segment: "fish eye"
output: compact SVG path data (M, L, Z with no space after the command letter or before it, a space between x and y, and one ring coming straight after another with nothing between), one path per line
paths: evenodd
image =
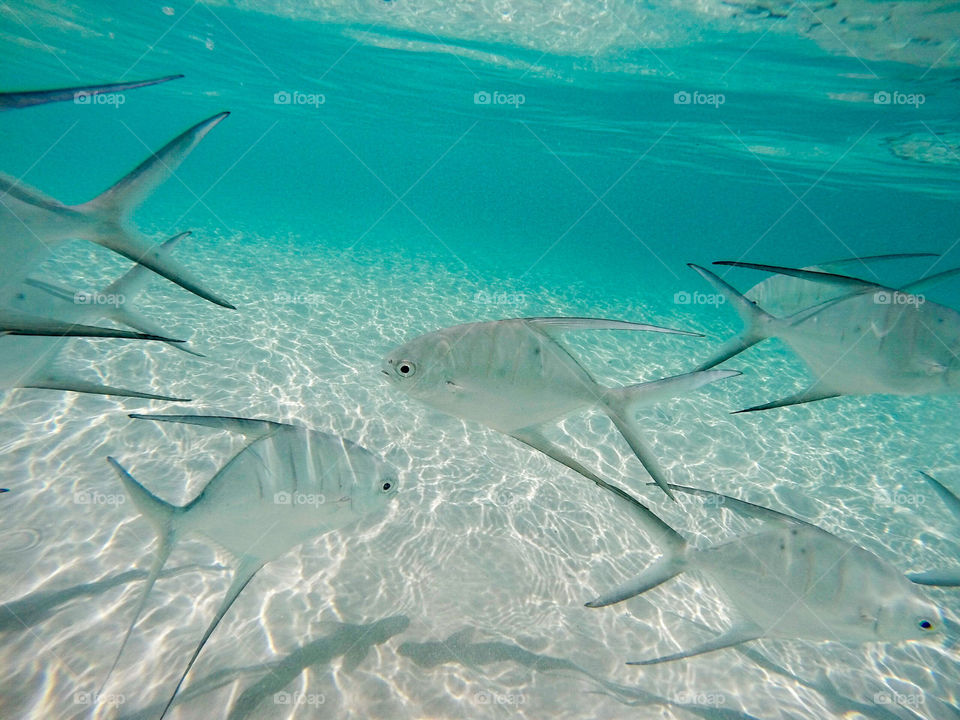
M416 368L415 364L409 361L400 361L396 363L395 369L397 373L403 377L408 377L413 376L416 372Z
M926 630L932 630L934 627L933 623L928 620L924 619L920 620L918 624L921 629Z
M381 483L381 489L383 492L387 492L391 490L391 489L395 487L395 480L387 480Z

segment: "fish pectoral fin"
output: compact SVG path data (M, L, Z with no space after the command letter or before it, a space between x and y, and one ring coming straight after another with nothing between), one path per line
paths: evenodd
M845 394L835 390L829 389L821 385L814 385L809 388L801 392L767 403L750 407L745 409L733 412L732 414L739 414L785 407L813 402L821 400L830 399L843 396Z
M630 494L604 480L545 438L536 427L529 427L510 433L511 437L537 450L593 482L599 487L623 501L631 509L643 528L665 552L680 554L686 550L686 540L642 503Z
M910 581L916 584L928 586L951 587L960 587L960 567L919 572L921 573L909 573L905 575Z
M632 598L658 586L683 572L686 566L682 556L676 555L671 555L661 558L638 577L623 584L600 597L585 604L588 608L602 608Z
M254 439L263 437L281 428L289 428L294 426L274 421L223 416L173 415L140 414L133 413L128 416L137 419L196 425L243 434Z
M189 399L143 392L114 387L67 376L59 374L48 374L32 379L19 387L34 389L44 389L92 394L178 402L192 402Z
M569 317L538 317L534 318L524 318L524 321L554 338L565 332L587 330L612 330L645 331L701 337L700 333L679 330L647 324L597 318Z
M629 662L626 664L641 666L658 664L695 656L738 645L761 638L763 634L762 629L752 623L742 623L733 626L726 632L709 641L682 652L647 660Z

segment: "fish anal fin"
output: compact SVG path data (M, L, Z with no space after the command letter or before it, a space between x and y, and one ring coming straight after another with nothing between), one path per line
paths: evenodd
M254 439L262 437L281 428L294 426L287 424L268 420L223 416L177 415L163 415L131 413L129 418L195 425L243 434Z
M176 697L185 679L209 638L229 609L242 591L264 564L261 559L250 556L244 556L241 560L230 586L227 591L215 616L210 623L189 660L177 684L160 717L165 717Z
M585 604L588 608L601 608L624 601L648 591L671 579L684 571L685 564L682 556L671 555L660 559L647 569L638 577L629 581L606 593L600 597Z
M588 479L599 487L623 501L628 508L632 510L643 528L665 552L680 554L686 549L686 542L683 537L642 503L624 490L604 480L546 439L535 426L512 432L511 436L523 443L537 450Z
M735 646L761 638L763 634L762 629L752 623L741 623L733 626L729 630L709 641L682 652L647 660L627 662L628 665L642 666L658 664L696 656Z
M842 396L844 393L819 385L815 385L803 391L778 400L750 407L742 410L736 411L732 414L739 414L759 411L804 404Z
M155 394L114 387L58 374L54 375L50 374L32 379L19 387L23 388L57 390L62 391L135 398L176 402L190 402L190 399Z

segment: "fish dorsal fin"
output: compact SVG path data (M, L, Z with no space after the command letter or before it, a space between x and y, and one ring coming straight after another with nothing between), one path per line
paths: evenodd
M699 655L742 644L763 637L763 629L753 623L747 622L740 622L722 634L709 641L688 650L677 653L648 660L627 662L628 665L640 666L658 664Z
M93 85L34 91L0 93L0 111L23 108L48 103L68 101L76 101L79 96L87 96L108 93L116 93L147 86L163 83L184 77L182 73L148 80L97 85Z
M196 425L243 434L255 439L265 436L282 428L297 427L290 424L267 420L224 416L173 415L138 414L134 413L128 416L134 419L143 419L156 421Z
M865 290L888 290L893 291L894 289L876 283L845 275L818 271L736 261L716 261L715 265L753 269L767 272L795 277L806 280L854 289Z
M960 268L953 268L914 281L903 286L899 291L909 294L915 294L926 290L952 277L960 275Z
M76 211L39 191L6 174L0 173L0 194L7 195L27 204L60 214L76 214Z
M536 317L522 319L527 323L539 329L550 336L555 337L566 332L588 330L612 330L645 331L701 337L700 333L672 329L654 325L598 318L568 317Z
M240 561L230 586L227 591L215 616L210 623L187 664L177 684L160 717L165 717L171 706L185 679L206 643L226 613L242 591L264 564L261 559L251 556L244 556Z
M902 260L920 258L933 258L942 256L938 253L922 252L916 253L902 253L882 254L866 256L857 256L833 260L821 263L815 263L813 267L819 268L827 272L834 272L833 268L844 267L854 265L865 265L868 263L895 260Z
M765 507L729 496L711 491L679 485L671 484L671 488L680 492L697 495L711 499L722 507L735 511L752 518L768 522L775 522L791 524L797 524L823 531L815 525L799 518Z

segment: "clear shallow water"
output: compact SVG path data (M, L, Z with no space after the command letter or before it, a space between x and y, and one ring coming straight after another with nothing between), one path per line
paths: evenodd
M103 461L114 454L149 488L174 503L190 499L244 442L224 433L131 421L130 411L203 412L293 420L358 441L402 468L404 490L386 517L321 538L268 565L244 592L204 650L175 709L183 717L719 717L722 709L757 717L956 717L957 652L912 644L863 646L762 641L752 659L732 650L655 668L627 668L623 662L690 646L732 619L715 586L693 573L614 609L586 610L581 603L643 569L657 554L626 514L590 486L496 433L440 415L398 395L377 379L382 354L413 335L464 321L528 315L594 315L645 321L709 333L706 339L591 332L569 338L574 353L601 381L619 385L687 371L738 325L729 308L675 303L675 292L708 291L684 263L741 257L791 266L857 253L945 251L937 270L956 264L956 17L948 6L843 4L815 10L828 31L805 31L807 17L733 5L690 5L676 11L584 6L324 5L323 9L174 4L131 10L91 4L6 5L0 11L0 87L18 89L185 72L185 80L127 94L122 108L53 105L0 115L0 168L68 203L93 197L176 132L224 108L233 113L136 215L151 238L195 229L176 256L242 309L222 312L157 279L142 309L192 340L208 359L123 343L71 342L57 362L105 382L195 398L186 406L22 390L0 395L4 524L0 533L1 717L155 717L227 584L226 557L202 541L183 542L172 558L110 686L123 704L84 704L113 659L140 588L130 570L147 568L155 540ZM671 478L788 510L875 551L907 571L956 564L958 527L914 473L926 468L956 489L958 418L952 398L850 398L753 417L726 413L803 387L806 374L788 351L771 341L730 363L746 375L656 408L642 422ZM645 496L666 520L703 546L752 526L690 499L677 509L641 487L645 476L605 417L589 414L566 419L554 435L581 457ZM99 248L73 244L44 266L43 273L80 287L100 288L126 266ZM476 105L475 92L523 93L520 108ZM724 93L721 107L675 105L675 92ZM874 105L874 92L924 94L920 107ZM325 95L320 106L274 104L283 91ZM931 265L883 268L884 277L908 279ZM956 285L945 284L929 295L956 308ZM300 705L279 706L276 692L305 692ZM957 593L929 592L956 615ZM745 272L728 276L744 289L757 279Z

